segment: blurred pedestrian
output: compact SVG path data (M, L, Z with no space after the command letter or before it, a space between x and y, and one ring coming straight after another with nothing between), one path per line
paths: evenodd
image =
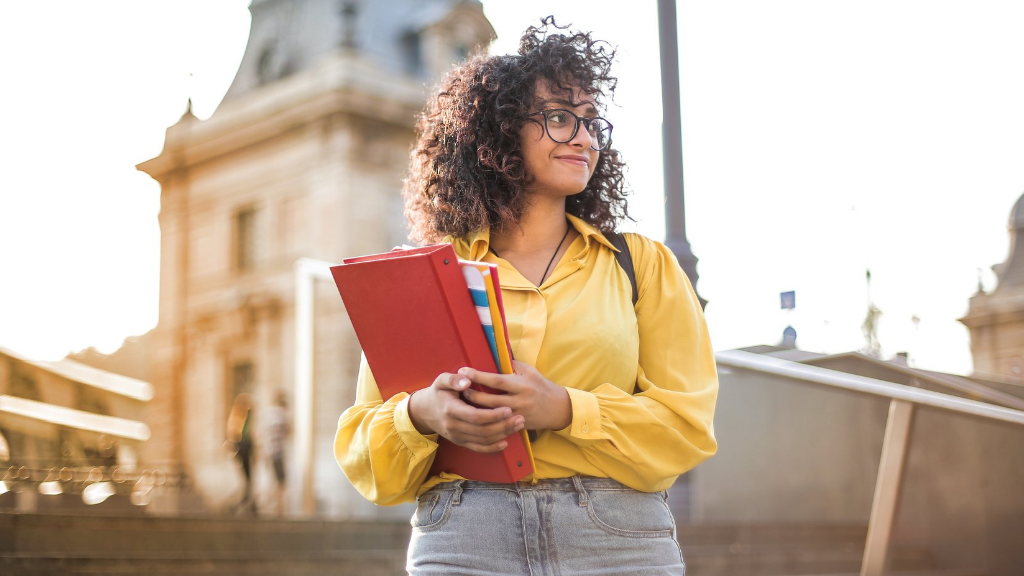
M244 478L244 486L242 496L234 507L235 512L247 511L256 514L256 504L253 496L252 481L252 465L255 448L252 433L252 421L253 403L249 394L241 393L235 399L228 418L226 434L228 442L233 445L235 458L241 466Z
M268 407L261 415L264 436L261 440L264 446L264 450L269 458L274 474L275 481L274 494L275 510L278 515L283 515L285 511L284 499L286 484L285 446L292 430L288 413L287 397L283 391L277 391L274 404Z

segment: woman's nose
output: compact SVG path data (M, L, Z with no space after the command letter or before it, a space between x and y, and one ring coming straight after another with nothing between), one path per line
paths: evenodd
M578 146L585 148L591 147L593 143L593 139L589 131L589 126L581 119L577 119L577 128L576 133L570 142L571 145Z

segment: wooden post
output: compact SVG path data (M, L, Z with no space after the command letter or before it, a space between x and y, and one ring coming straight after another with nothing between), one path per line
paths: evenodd
M861 571L861 576L883 576L887 567L889 548L895 515L898 506L904 466L906 461L909 443L909 434L913 420L914 404L907 401L893 399L890 405L874 495Z

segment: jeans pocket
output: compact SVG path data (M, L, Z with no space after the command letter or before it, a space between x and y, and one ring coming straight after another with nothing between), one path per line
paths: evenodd
M592 522L600 529L615 535L638 538L672 537L674 533L674 521L664 497L661 493L647 493L630 490L626 491L612 490L593 490L587 492L587 512Z
M411 520L411 524L414 530L431 530L443 526L447 521L450 515L453 491L449 490L429 491L417 498L417 507Z

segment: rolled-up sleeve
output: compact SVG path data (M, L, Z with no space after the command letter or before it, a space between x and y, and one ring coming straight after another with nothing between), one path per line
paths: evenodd
M400 393L387 400L383 400L364 357L361 362L357 383L356 403L344 412L340 418L335 440L335 456L344 473L356 489L367 499L379 505L392 505L414 500L419 487L427 477L438 445L436 434L424 436L415 429L408 412L409 394Z

